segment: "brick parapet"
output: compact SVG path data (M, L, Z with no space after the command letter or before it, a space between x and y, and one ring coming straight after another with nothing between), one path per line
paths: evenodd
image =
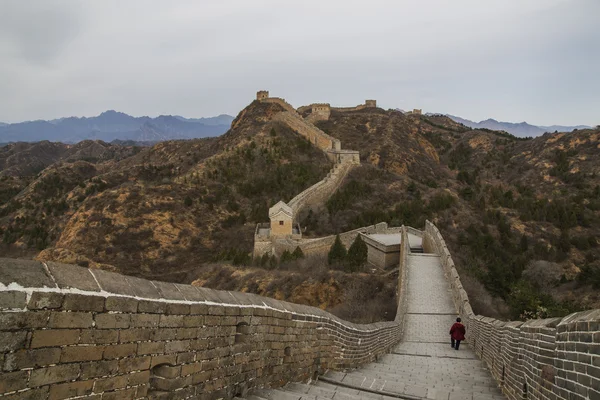
M212 290L200 287L153 281L69 265L20 260L0 259L0 398L21 399L59 399L76 397L129 398L161 398L177 392L177 398L230 398L252 387L281 385L289 381L306 380L327 369L351 368L370 362L396 344L400 338L400 325L393 321L362 325L346 322L318 308L284 302L245 293Z
M474 314L449 251L441 234L435 225L427 220L423 244L425 251L438 254L451 288L455 306L467 328L467 342L481 359L485 361L497 381L509 399L533 399L548 400L571 399L600 399L600 310L592 310L575 313L563 318L532 320L525 322L514 321L506 322Z

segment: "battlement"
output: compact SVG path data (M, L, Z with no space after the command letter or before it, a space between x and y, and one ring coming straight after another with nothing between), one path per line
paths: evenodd
M248 389L265 386L278 387L290 381L306 381L329 369L354 368L372 361L399 341L401 334L401 320L362 325L346 322L318 308L284 302L247 293L212 290L200 287L148 280L70 265L23 260L0 259L0 398L21 399L58 399L85 396L96 396L108 399L231 398L245 394Z

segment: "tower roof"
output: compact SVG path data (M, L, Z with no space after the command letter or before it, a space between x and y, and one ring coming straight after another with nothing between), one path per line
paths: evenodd
M293 212L292 208L282 201L280 201L277 203L269 209L269 217L272 218L280 213L284 213L285 214L291 218L293 218Z

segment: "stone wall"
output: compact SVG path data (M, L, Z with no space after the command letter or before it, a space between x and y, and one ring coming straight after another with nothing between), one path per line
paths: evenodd
M317 147L324 151L331 150L341 150L341 144L339 140L328 135L313 125L305 121L294 111L293 113L288 111L279 113L275 116L274 120L282 121L299 134L304 137Z
M372 361L400 340L400 323L391 321L364 325L349 323L317 308L288 303L244 293L211 290L199 287L152 281L69 265L20 260L0 259L0 399L20 399L53 400L79 397L99 399L204 399L231 398L253 387L282 385L289 381L307 380L328 369L352 368Z
M296 216L304 207L314 205L321 205L325 203L330 196L334 194L341 184L348 173L354 165L349 163L338 163L340 164L335 164L331 170L325 178L306 189L289 201L288 204L292 209Z
M266 97L268 98L264 98L260 101L268 103L273 103L277 104L281 106L288 112L301 118L294 107L285 100L286 99L275 97Z
M450 253L438 229L428 220L426 227L423 243L425 251L437 253L441 258L441 262L451 287L456 308L467 328L467 342L480 358L484 360L509 399L538 399L542 400L575 399L600 399L600 310L593 310L571 314L567 317L538 320L505 322L477 315L472 311L467 294L463 288Z

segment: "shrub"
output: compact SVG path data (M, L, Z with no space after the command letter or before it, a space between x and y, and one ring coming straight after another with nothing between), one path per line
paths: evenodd
M367 246L362 239L360 233L354 241L348 250L346 268L350 272L356 271L360 267L366 263L368 250Z
M347 251L340 238L339 235L336 235L335 241L330 250L328 254L328 261L329 265L340 263L344 261L347 255Z

